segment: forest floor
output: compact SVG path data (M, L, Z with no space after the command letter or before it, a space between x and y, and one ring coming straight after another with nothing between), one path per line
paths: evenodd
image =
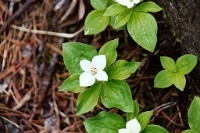
M175 133L179 133L183 130L188 129L187 118L187 110L194 95L191 91L194 82L190 75L186 75L187 83L185 91L181 92L173 86L166 89L154 89L153 82L155 76L162 68L159 60L161 56L165 55L177 59L181 54L181 46L177 38L175 33L165 18L164 11L154 14L158 24L158 42L156 48L153 53L148 52L136 44L130 37L126 31L117 31L108 26L106 30L96 35L84 36L83 32L84 20L88 13L93 10L88 0L14 0L13 1L1 0L0 3L0 92L0 133L69 133L82 133L86 132L83 123L85 119L96 116L97 113L103 110L121 114L124 116L121 111L115 108L108 110L100 103L96 106L94 110L86 114L76 116L76 106L77 94L70 92L60 92L59 87L66 78L70 75L67 70L63 62L61 43L74 41L89 44L98 49L104 44L112 39L119 38L120 42L118 48L118 59L141 61L141 65L135 74L132 75L127 81L131 88L133 99L138 99L140 107L140 111L155 110L150 122L162 126L171 132ZM41 34L40 30L61 33L70 33L65 37L59 37L58 34L52 35L46 35L50 33ZM32 29L32 34L29 29Z

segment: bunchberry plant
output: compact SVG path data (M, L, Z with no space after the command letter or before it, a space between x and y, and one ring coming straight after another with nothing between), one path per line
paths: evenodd
M199 113L200 109L200 98L198 97L194 97L194 98L189 108L188 113L188 122L189 126L191 129L186 130L181 133L199 133L200 131L200 127L199 129L200 125L200 111Z
M128 62L124 60L120 60L116 61L117 55L116 47L118 46L118 39L107 42L97 53L96 49L86 44L75 42L70 42L63 44L63 52L64 62L67 68L71 75L71 76L64 81L60 88L61 91L72 91L76 93L80 93L77 102L77 114L82 114L87 112L93 109L96 105L99 99L99 96L101 96L101 100L103 105L108 108L116 107L120 109L125 112L131 112L133 107L132 101L132 97L129 85L126 83L125 79L129 77L133 73L137 70L140 64L139 62Z
M126 121L119 115L104 111L100 112L96 117L85 120L84 125L88 133L169 133L168 131L159 125L149 124L153 111L148 111L139 113L139 106L137 101L133 101L131 91L129 86L125 80L139 68L141 62L128 62L124 60L117 60L117 53L118 39L115 39L108 42L101 47L99 51L89 45L78 42L67 42L62 45L64 63L71 76L66 79L60 87L60 91L71 91L75 93L80 93L77 100L77 108L76 113L77 115L89 112L96 106L99 101L99 96L102 104L107 108L117 108L126 113ZM107 25L110 24L115 30L123 30L126 28L131 37L142 47L148 51L153 52L155 48L157 40L157 29L158 27L155 19L149 12L154 13L163 9L154 2L142 2L142 0L90 0L91 4L95 10L89 13L84 24L84 34L89 35L98 33L106 29ZM185 75L191 72L197 63L197 57L189 54L182 56L176 62L171 58L163 55L160 59L164 69L157 74L154 81L154 88L167 88L173 84L182 91L184 90L186 82ZM195 98L190 107L188 114L188 121L191 129L184 131L184 133L193 133L200 132L199 129L200 117L198 112L200 108L200 102L199 98ZM196 114L199 118L194 118Z
M120 115L107 112L103 111L99 113L96 117L92 118L90 118L84 121L84 125L88 133L155 133L153 132L162 133L169 133L167 130L157 125L151 124L149 124L150 119L152 115L153 111L147 111L140 114L138 114L139 112L139 107L137 101L136 101L131 102L135 105L132 106L134 106L132 111L130 114L130 112L126 114L127 120L125 121Z
M179 90L183 91L185 87L186 83L186 80L185 75L190 73L196 65L197 63L197 57L191 54L187 54L182 56L177 59L176 64L175 62L172 58L165 56L161 56L160 58L161 64L164 69L165 70L160 71L156 76L154 80L154 87L157 88L166 88L172 85L173 83Z
M154 13L159 11L163 9L155 3L153 2L143 2L139 0L91 0L91 5L96 9L87 15L84 26L84 31L85 35L89 35L98 33L106 29L107 25L110 24L114 29L123 30L127 27L128 32L133 39L135 41L142 47L147 50L151 52L153 52L155 48L157 41L157 29L158 29L156 21L154 17L149 13L147 12L151 12Z

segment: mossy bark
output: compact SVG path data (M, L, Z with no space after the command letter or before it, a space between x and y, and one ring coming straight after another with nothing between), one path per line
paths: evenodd
M157 4L159 4L163 9L164 13L166 13L167 17L167 19L173 27L177 35L181 42L181 45L183 50L183 54L190 53L195 55L198 56L199 62L200 60L200 0L155 0ZM200 88L199 77L200 79L200 63L198 63L198 65L196 68L195 72L193 73L194 75L197 79L195 80L199 80L195 83L197 83L198 88Z

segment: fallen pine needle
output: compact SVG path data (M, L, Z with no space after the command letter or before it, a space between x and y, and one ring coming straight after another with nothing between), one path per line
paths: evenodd
M2 116L0 116L1 118L8 122L12 124L18 128L20 128L19 125L18 125L14 122Z
M27 93L26 94L20 102L14 107L13 106L13 110L16 110L20 108L24 105L25 105L25 103L31 99L31 96L32 90L31 90Z

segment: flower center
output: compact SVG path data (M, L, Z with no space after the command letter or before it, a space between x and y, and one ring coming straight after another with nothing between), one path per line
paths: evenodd
M90 71L92 75L95 75L97 72L97 70L94 66L93 69L92 67Z
M133 2L135 0L129 0L129 2Z

